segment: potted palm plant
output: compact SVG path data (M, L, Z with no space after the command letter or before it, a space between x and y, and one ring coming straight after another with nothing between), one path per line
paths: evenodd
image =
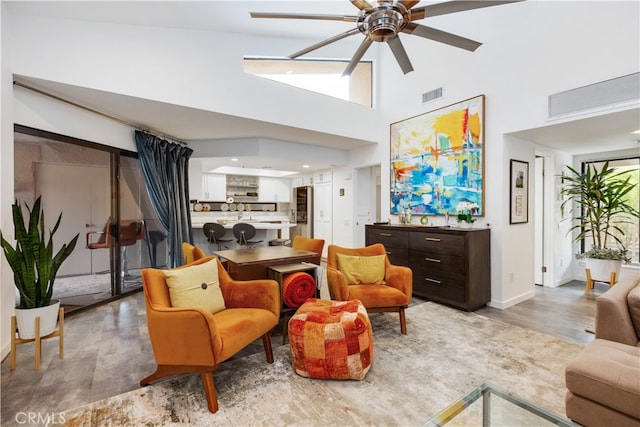
M69 243L63 244L60 250L54 254L53 249L53 237L60 224L62 212L59 216L47 239L45 232L44 213L41 208L41 197L38 197L31 210L25 203L28 213L29 222L26 226L21 205L16 201L12 207L12 211L16 243L15 247L6 239L0 230L0 240L6 258L14 274L14 283L19 293L19 303L15 309L19 334L22 339L30 339L35 337L35 317L40 316L40 336L46 336L55 330L60 301L55 299L52 303L53 287L57 272L60 266L74 250L79 234L74 237Z
M586 244L591 246L587 251L576 255L578 259L585 259L588 279L607 282L615 281L619 273L622 262L627 263L631 260L623 239L625 235L625 227L637 223L640 212L630 201L631 192L638 189L637 177L633 177L633 170L618 172L609 166L609 162L605 162L600 170L594 165L590 163L583 174L568 166L569 175L563 176L562 194L569 196L562 202L562 209L568 203L572 203L574 216L571 218L574 222L568 233L575 232L573 241L579 242L584 239Z

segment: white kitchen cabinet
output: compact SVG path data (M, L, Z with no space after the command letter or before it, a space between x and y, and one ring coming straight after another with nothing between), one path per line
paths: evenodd
M309 174L296 175L290 179L290 184L291 188L309 186L313 185L313 174L309 173Z
M313 176L313 183L314 185L318 183L331 182L332 180L332 170L328 169L324 170L316 171Z
M220 174L216 174L206 173L202 175L203 179L203 188L201 200L212 201L224 201L227 199L226 192L226 175Z
M288 203L291 199L291 188L289 179L266 177L260 177L259 184L259 202L267 202Z

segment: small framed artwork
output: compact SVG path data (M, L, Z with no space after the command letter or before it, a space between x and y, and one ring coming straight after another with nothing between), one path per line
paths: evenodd
M529 163L512 159L510 165L510 224L528 223L528 198L529 178L528 173Z

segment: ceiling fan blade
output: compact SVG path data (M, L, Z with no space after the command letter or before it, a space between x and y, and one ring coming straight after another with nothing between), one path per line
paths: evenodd
M345 32L337 35L308 47L303 49L288 56L293 59L299 57L329 44L350 36L361 32L356 28L355 28Z
M475 9L503 5L523 1L525 0L492 1L464 0L452 1L435 4L414 9L411 10L411 21L419 20L424 18Z
M367 0L350 0L352 4L356 7L361 10L370 9L373 7Z
M415 6L415 5L419 3L420 0L399 0L398 3L400 3L408 10Z
M470 51L475 51L482 43L440 30L434 28L421 25L411 22L404 28L402 32L415 35L463 49Z
M349 76L354 70L364 55L367 50L373 42L371 38L367 36L363 41L357 50L346 68L341 76Z
M414 70L411 63L409 58L398 35L387 40L387 42L398 63L404 74L406 74Z
M304 14L282 13L254 12L250 12L250 16L253 18L285 19L302 19L325 20L348 22L357 22L359 16L339 15L313 14Z

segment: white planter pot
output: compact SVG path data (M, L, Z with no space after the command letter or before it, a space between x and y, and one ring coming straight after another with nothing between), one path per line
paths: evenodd
M60 304L60 300L53 300L49 306L29 309L23 309L15 308L15 312L17 323L19 337L23 339L35 339L35 321L36 317L40 317L40 337L48 335L55 331L57 323Z
M586 268L590 270L591 279L595 281L609 282L611 279L611 273L614 272L616 273L616 277L618 278L620 273L622 261L618 260L605 260L601 259L585 258L585 264Z

